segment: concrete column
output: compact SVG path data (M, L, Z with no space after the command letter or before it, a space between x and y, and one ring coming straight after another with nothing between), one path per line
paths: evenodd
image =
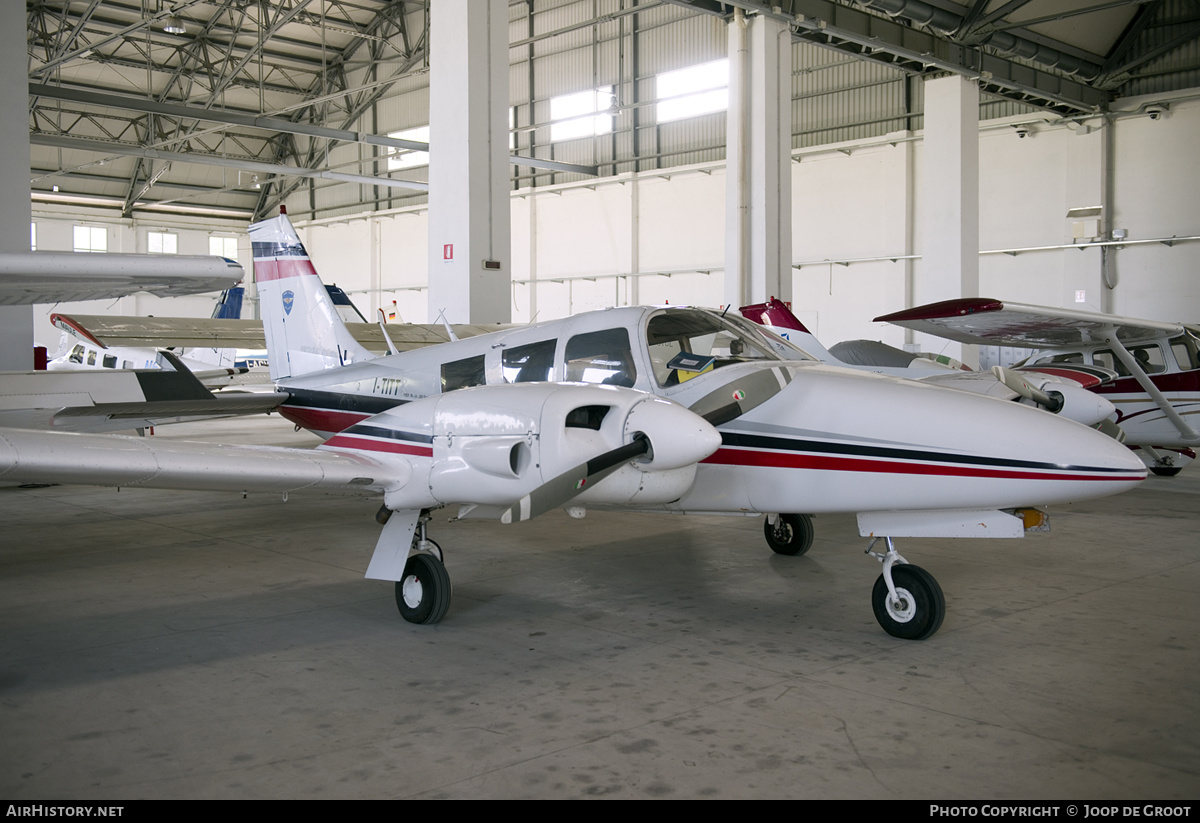
M0 163L0 252L28 252L30 248L30 221L29 146L26 26L24 3L0 3L0 76L9 79L0 85L0 153L4 159ZM33 369L34 317L32 305L0 306L0 371Z
M1072 137L1068 138L1069 147L1064 158L1064 235L1061 242L1071 243L1103 236L1111 219L1111 205L1106 194L1106 153L1112 127L1107 123L1096 129L1080 124ZM1098 247L1061 254L1063 289L1060 304L1066 308L1090 311L1112 311L1109 302L1110 290L1104 287L1103 268L1104 253ZM1066 217L1068 210L1087 208L1100 205L1105 211L1097 216Z
M725 301L735 306L762 301L773 295L789 302L792 294L791 251L791 37L785 23L757 16L745 19L739 8L729 26L730 79L727 124L727 189Z
M433 322L442 310L451 323L511 322L511 245L508 187L508 8L505 0L439 0L431 5L429 264L428 321Z
M974 81L953 75L929 80L925 82L925 133L921 179L922 257L920 272L913 284L913 297L915 305L961 297L979 297L979 170L978 129L979 89ZM977 357L972 346L956 351L944 342L922 341L924 350L943 351L966 362Z

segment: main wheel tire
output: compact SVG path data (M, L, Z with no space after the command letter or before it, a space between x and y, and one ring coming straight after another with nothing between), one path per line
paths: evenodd
M1178 466L1155 466L1150 469L1155 475L1165 477L1172 477L1177 475L1182 471L1182 467Z
M404 570L403 579L395 583L395 597L399 612L406 622L420 624L431 624L440 621L447 611L451 597L451 583L444 566L434 555L424 553L411 555Z
M803 514L780 514L773 525L768 518L764 523L764 533L766 540L772 551L778 554L790 556L799 556L805 554L813 544L814 530L810 516Z
M939 584L928 572L917 566L906 564L897 564L892 567L891 573L900 603L891 602L887 585L882 573L875 583L872 594L872 604L875 616L880 625L888 634L902 639L921 640L932 636L939 628L945 616L945 599Z

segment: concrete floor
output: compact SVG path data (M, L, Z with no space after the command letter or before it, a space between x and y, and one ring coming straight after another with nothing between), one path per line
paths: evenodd
M433 524L456 589L450 612L439 626L409 626L396 613L391 585L361 578L377 533L371 502L82 488L0 489L0 729L0 797L22 799L245 798L933 798L1184 799L1200 797L1200 563L1196 557L1200 468L1173 479L1152 478L1127 496L1055 509L1052 533L1011 541L902 540L900 550L936 575L946 593L948 615L939 634L920 644L894 640L876 626L868 596L877 572L849 515L818 518L816 545L805 558L774 557L764 545L760 520L591 513L581 522L556 513L517 527L486 523ZM288 444L316 442L275 418L160 429L158 436Z

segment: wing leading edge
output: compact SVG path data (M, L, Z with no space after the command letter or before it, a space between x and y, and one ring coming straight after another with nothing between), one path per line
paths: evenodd
M985 298L963 298L924 305L877 317L874 322L888 322L921 332L967 344L1011 346L1033 348L1060 348L1098 343L1115 331L1117 338L1126 344L1184 333L1183 325L1088 312L1008 302Z

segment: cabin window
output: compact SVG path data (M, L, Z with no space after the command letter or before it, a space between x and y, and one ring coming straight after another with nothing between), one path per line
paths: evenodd
M663 386L673 386L712 368L718 368L732 363L762 360L780 360L778 356L765 348L761 340L750 336L713 314L692 310L675 310L652 316L646 329L649 351L656 379ZM688 360L698 367L690 370L677 359L681 354L696 355Z
M627 330L622 327L577 335L568 340L565 352L567 381L631 387L635 384L637 377Z
M72 349L68 357L69 362L80 364L84 363L83 362L85 348L81 344L77 344Z
M1185 335L1171 340L1171 348L1179 368L1185 371L1200 369L1200 355L1197 348L1197 340Z
M544 382L552 379L555 351L558 340L552 339L503 350L502 363L503 374L505 383Z
M466 387L485 385L485 376L484 355L464 359L445 363L441 367L441 389L443 393Z
M1146 374L1160 373L1165 371L1165 361L1160 347L1156 344L1149 344L1140 346L1132 346L1127 349ZM1111 350L1096 351L1093 357L1093 364L1114 370L1121 376L1129 376L1130 372Z
M87 366L95 366L97 357L97 353L94 351L89 351L86 362Z
M115 355L105 355L103 358L103 362L102 364L104 368L112 369L116 368L117 358Z

